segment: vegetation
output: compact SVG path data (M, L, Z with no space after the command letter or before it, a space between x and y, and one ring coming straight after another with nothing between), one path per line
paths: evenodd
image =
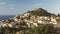
M57 15L60 17L60 14Z
M44 25L40 25L37 27L31 28L29 29L30 33L31 34L57 34L56 29L57 28L54 28L52 24L48 24Z
M46 25L39 25L40 26L34 27L34 28L30 28L28 29L26 27L25 25L22 25L22 26L25 26L25 27L21 27L21 30L18 30L23 32L23 34L57 34L56 28L54 28L52 24L46 24ZM15 29L12 29L8 27L8 28L3 29L3 28L0 28L0 34L16 34L16 30ZM26 31L26 30L28 30ZM27 32L27 31L29 31Z
M36 10L29 11L26 13L31 13L32 15L43 16L51 16L52 15L57 16L54 14L52 14L41 8L39 8Z
M3 34L4 30L3 28L0 28L0 34Z

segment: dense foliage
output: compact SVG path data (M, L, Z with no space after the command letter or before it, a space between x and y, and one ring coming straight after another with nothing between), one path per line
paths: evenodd
M52 24L48 24L46 25L40 25L37 27L31 28L28 30L32 33L29 34L57 34L56 30L53 26Z
M51 16L52 15L57 16L54 14L52 14L41 8L38 8L38 9L26 12L29 13L33 14L31 15L43 16Z

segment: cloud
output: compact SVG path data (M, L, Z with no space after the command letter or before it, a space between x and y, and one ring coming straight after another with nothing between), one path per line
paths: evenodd
M36 5L32 5L35 6L40 6L42 4L34 4Z
M9 9L16 9L12 7L12 8Z
M10 6L17 6L15 5L7 5Z
M2 2L0 4L3 5L8 3Z

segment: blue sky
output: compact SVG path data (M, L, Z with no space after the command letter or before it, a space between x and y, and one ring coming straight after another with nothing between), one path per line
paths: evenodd
M21 14L29 10L36 8L42 8L48 11L49 12L57 14L60 13L60 0L0 0L0 15L14 15Z

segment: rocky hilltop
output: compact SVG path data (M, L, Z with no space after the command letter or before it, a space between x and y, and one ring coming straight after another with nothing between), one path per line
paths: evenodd
M47 10L40 8L34 8L36 9L26 12L29 13L33 15L40 16L52 16L52 15L56 16L57 15L47 12Z

